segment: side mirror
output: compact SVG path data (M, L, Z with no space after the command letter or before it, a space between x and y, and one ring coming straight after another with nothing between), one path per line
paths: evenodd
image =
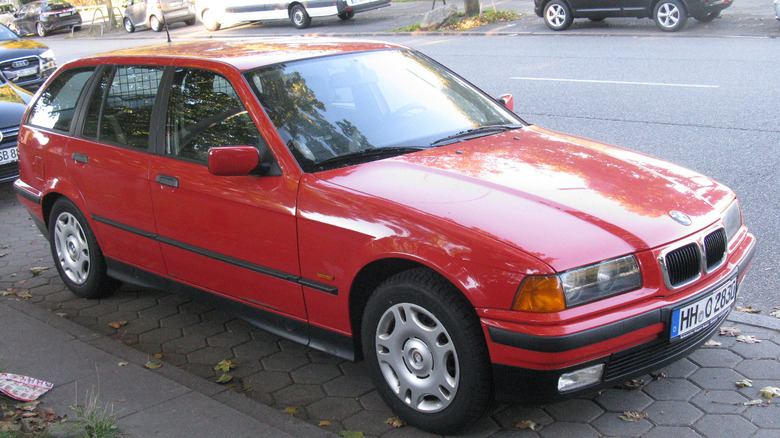
M514 110L514 99L512 95L510 94L504 94L499 97L498 100L501 103L509 110L512 111Z
M254 171L259 165L259 152L257 148L250 146L227 146L223 147L217 147L209 149L208 158L208 168L210 173L217 176L243 176L248 175Z

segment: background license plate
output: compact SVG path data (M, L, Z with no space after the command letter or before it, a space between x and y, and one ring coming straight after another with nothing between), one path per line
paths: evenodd
M671 321L671 338L679 337L691 332L705 325L729 309L734 302L736 297L737 284L736 277L730 281L705 297L689 305L673 311Z
M13 148L8 148L0 150L0 164L4 164L18 161L18 153L16 147L11 147Z

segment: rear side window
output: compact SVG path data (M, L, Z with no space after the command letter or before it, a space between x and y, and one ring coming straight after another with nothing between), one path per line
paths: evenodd
M89 102L82 136L100 141L135 148L148 149L152 111L163 73L163 67L135 66L121 66L101 76Z
M92 75L94 68L90 67L68 70L57 76L44 91L33 106L27 121L31 125L43 128L65 131L69 131L71 123L74 117L79 95Z

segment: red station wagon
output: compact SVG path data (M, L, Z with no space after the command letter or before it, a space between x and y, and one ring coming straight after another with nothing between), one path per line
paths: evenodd
M493 99L445 67L409 48L384 43L297 39L242 42L187 42L132 49L87 57L62 66L39 92L24 117L19 136L20 174L14 189L50 242L55 264L65 284L79 297L100 298L125 282L207 299L274 333L348 359L364 359L381 396L408 424L439 433L461 431L487 412L494 397L540 404L592 392L663 366L690 353L712 335L731 309L755 247L755 239L743 224L740 206L732 190L695 172L638 153L528 125L511 111L511 96Z

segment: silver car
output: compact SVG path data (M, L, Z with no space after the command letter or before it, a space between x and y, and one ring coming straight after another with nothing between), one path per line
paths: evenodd
M196 20L194 4L189 0L130 0L124 12L123 26L128 33L132 33L138 28L150 28L156 32L163 31L166 22L169 25L174 23L183 22L188 26L194 24Z

